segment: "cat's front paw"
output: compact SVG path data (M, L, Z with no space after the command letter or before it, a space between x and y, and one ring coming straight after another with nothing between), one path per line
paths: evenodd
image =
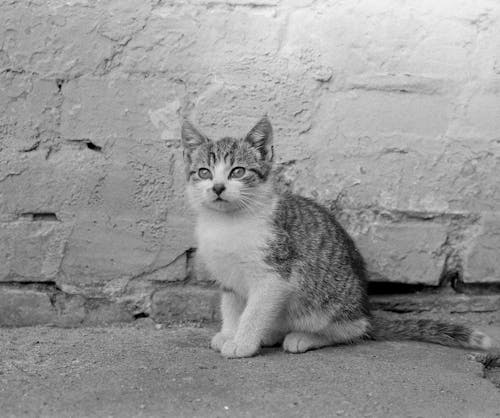
M255 355L259 352L260 348L260 344L257 342L237 342L234 340L227 340L224 344L221 350L222 355L227 358L236 358L251 357Z
M226 342L232 339L232 336L226 333L221 332L217 332L211 340L210 347L214 350L219 352L223 349L222 348Z

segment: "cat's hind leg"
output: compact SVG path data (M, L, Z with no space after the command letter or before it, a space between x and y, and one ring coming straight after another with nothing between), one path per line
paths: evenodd
M283 344L284 350L291 353L302 353L306 351L332 345L347 343L351 343L364 337L369 330L369 321L365 318L351 321L336 321L332 322L315 332L305 331L294 331L286 335Z
M210 345L212 349L220 352L225 342L234 338L239 322L240 317L245 307L245 300L234 292L223 290L221 297L221 305L220 305L222 320L222 326L221 331L216 334L212 339Z

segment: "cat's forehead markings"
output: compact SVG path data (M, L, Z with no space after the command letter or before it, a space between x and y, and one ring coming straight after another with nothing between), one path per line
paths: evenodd
M216 156L214 152L210 152L209 155L209 164L211 165L215 165L216 161Z
M234 164L235 154L237 150L239 145L239 141L233 138L225 137L221 139L212 143L209 153L209 163L215 165L219 161L223 161L227 164Z

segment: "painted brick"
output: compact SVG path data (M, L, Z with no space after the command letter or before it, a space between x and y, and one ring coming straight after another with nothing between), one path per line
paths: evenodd
M101 143L109 139L151 139L156 138L160 140L177 139L179 131L179 118L178 114L183 98L179 97L180 91L176 92L175 84L164 79L126 78L93 78L82 78L69 82L64 88L64 100L61 113L61 129L62 135L68 138L87 138Z
M23 221L0 223L0 281L17 281L21 282L30 281L38 282L55 281L59 274L59 269L64 256L64 252L67 241L72 229L72 225L55 221L33 221L28 219Z
M476 236L466 254L463 273L463 281L467 283L485 283L500 282L500 259L498 250L500 241L500 213L489 213L484 216L479 234Z
M367 269L372 280L407 283L434 285L438 285L445 266L446 254L443 248L447 237L446 228L440 225L433 224L429 225L423 222L408 223L387 225L376 224L371 226L367 233L355 235L355 240L367 263Z
M49 295L41 291L25 289L12 289L0 288L0 326L26 326L51 323L55 322L57 317L56 312L50 301Z
M170 288L157 291L154 295L152 301L152 317L157 322L200 321L198 320L208 321L212 321L218 318L218 291L211 289L206 289L189 286L176 286Z

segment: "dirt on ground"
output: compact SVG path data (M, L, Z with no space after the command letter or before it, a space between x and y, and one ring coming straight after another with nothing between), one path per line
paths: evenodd
M355 345L331 347L298 355L284 353L281 348L265 349L261 355L250 359L228 360L208 348L210 337L216 330L212 327L188 326L158 326L146 318L133 325L120 327L65 329L44 327L0 329L0 416L6 417L295 417L500 417L500 389L495 386L494 376L498 369L493 360L488 370L485 357L465 350L415 342L367 342ZM469 323L484 324L481 328L494 336L500 343L500 328L496 318L476 316L467 319Z

